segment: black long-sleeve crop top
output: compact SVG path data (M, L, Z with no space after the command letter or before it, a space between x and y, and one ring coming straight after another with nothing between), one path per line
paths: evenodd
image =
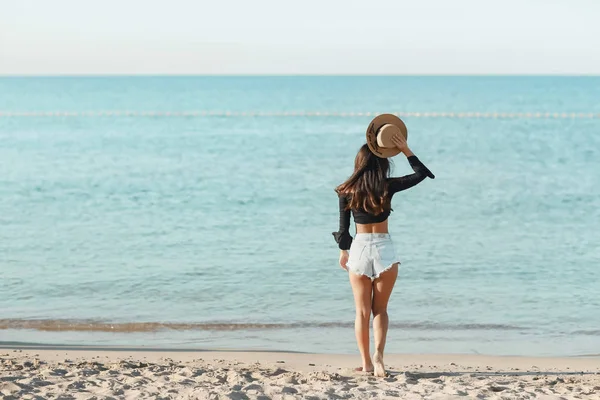
M370 214L363 210L352 210L346 209L348 204L348 197L343 194L339 194L339 230L332 233L340 249L345 250L349 249L353 239L349 232L351 211L354 217L355 223L366 224L382 222L386 220L390 214L389 210L383 212L377 215ZM434 179L434 175L416 156L413 155L406 158L415 173L400 177L390 178L387 179L388 187L388 194L390 198L397 192L408 189L416 185L422 181L427 177Z

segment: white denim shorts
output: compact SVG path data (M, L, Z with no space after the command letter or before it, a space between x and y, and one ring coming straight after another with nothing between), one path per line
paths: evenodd
M395 249L390 235L386 233L357 233L351 245L349 252L349 258L347 264L348 270L353 273L369 277L373 280L378 278L380 274L388 270L396 263L401 264Z

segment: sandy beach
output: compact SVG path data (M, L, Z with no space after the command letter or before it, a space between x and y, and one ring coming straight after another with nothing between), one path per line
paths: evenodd
M353 371L359 357L350 355L260 352L202 351L167 351L158 349L46 347L42 346L34 348L8 346L0 349L0 398L7 399L300 399L440 399L467 398L502 399L600 399L600 357L566 358L497 357L473 355L386 355L387 378L378 378Z

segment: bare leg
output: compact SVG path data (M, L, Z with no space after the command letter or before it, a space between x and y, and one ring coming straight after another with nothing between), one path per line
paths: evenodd
M369 336L369 328L372 299L372 282L370 278L350 272L349 277L354 297L356 310L355 327L355 333L358 346L362 359L362 371L373 371L373 366L370 355L369 346L370 337Z
M379 278L375 280L373 287L373 297L372 304L375 351L373 358L375 372L375 376L385 377L385 369L383 361L383 355L386 342L389 321L387 311L387 305L396 281L398 273L398 264L396 263L392 268L381 274Z

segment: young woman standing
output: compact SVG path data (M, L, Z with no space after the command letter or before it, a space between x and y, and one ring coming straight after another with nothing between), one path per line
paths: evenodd
M374 119L367 132L368 143L361 147L355 159L354 173L347 180L336 188L339 199L340 222L338 231L333 233L340 250L339 265L348 272L356 306L355 334L362 360L362 366L356 370L367 372L374 372L375 376L382 377L386 375L383 358L389 321L387 311L388 302L397 278L399 261L388 228L388 218L391 211L391 201L394 194L412 187L423 181L426 177L435 178L431 172L414 154L408 146L406 128L400 119L390 114L384 114ZM389 157L400 153L404 154L413 170L413 174L395 178L389 177ZM375 351L371 359L369 348L369 325L371 313L373 314L373 323ZM351 213L356 225L356 234L354 241L349 232Z

